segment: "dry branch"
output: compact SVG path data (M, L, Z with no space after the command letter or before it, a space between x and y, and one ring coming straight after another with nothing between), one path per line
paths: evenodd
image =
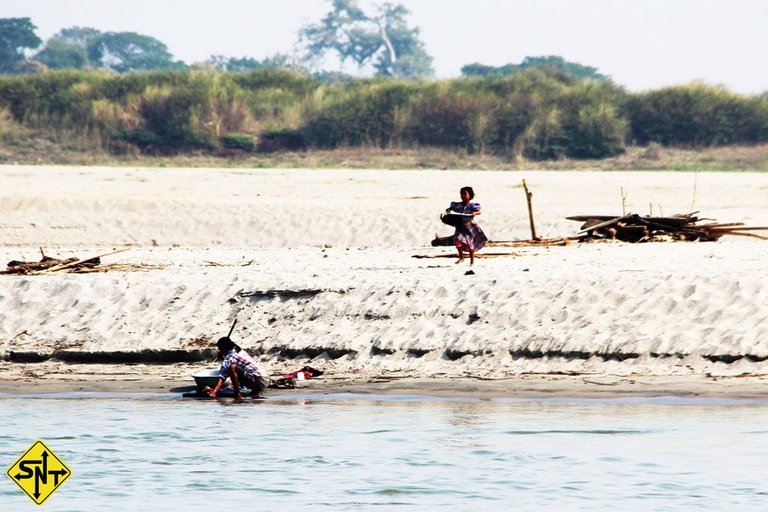
M68 272L77 272L102 271L97 269L101 263L101 258L129 250L128 248L112 251L101 255L84 258L77 258L59 259L46 256L40 247L42 258L39 262L11 261L7 264L6 270L0 272L0 274L11 274L34 275L46 274L63 271Z
M78 265L89 266L94 266L99 264L101 258L111 255L127 251L130 248L123 248L125 249L115 250L101 255L77 260L67 263L62 264L57 266L34 272L31 274L37 274L50 273L67 269ZM89 265L89 263L93 263L93 265Z

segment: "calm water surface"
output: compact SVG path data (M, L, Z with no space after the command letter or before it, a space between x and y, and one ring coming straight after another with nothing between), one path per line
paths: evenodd
M39 508L4 475L0 481L0 510L191 510L439 510L448 506L453 510L768 510L768 402L671 398L607 400L548 399L446 400L411 397L364 397L345 395L280 397L240 404L180 398L176 395L76 395L0 396L0 465L4 471L37 439L43 440L74 472L67 482Z

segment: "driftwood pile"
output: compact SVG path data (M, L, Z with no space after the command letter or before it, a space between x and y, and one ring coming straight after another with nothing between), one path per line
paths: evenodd
M47 274L59 272L72 273L95 272L106 270L100 266L101 264L101 258L107 256L129 250L125 249L113 251L102 255L83 258L78 258L74 257L66 259L59 259L46 256L41 248L42 259L37 262L30 262L13 260L8 262L6 270L0 272L0 274L11 274L34 275Z
M697 211L689 214L680 214L669 217L662 217L642 216L635 214L616 216L586 215L568 217L566 219L583 222L581 229L578 234L579 241L586 241L604 239L613 239L628 242L653 242L674 240L689 241L715 241L724 235L744 236L767 240L768 237L749 232L751 231L768 230L768 227L745 227L742 222L730 223L718 223L711 219L704 219L696 216ZM699 224L703 221L710 221L707 223Z

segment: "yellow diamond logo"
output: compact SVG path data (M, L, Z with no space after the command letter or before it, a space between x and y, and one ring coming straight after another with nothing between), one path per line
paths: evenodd
M59 457L39 439L29 447L6 472L7 476L39 506L70 477L71 471Z

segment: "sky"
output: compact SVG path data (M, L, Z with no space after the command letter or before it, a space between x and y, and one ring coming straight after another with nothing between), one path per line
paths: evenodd
M403 5L410 11L409 22L420 29L421 39L432 57L436 78L459 77L461 66L475 62L496 66L519 63L527 56L559 55L566 60L593 67L633 92L698 81L723 86L737 93L752 94L768 91L768 67L764 63L764 51L768 46L768 3L764 0L404 0L389 0ZM323 0L0 0L0 18L29 17L38 28L37 34L43 41L65 27L91 27L101 31L136 32L153 37L166 44L173 56L188 63L201 62L213 55L262 59L275 54L296 52L299 28L319 21L329 9L329 1ZM358 0L360 6L369 8L381 2ZM337 70L339 64L327 60L326 69ZM348 66L343 71L356 71Z

